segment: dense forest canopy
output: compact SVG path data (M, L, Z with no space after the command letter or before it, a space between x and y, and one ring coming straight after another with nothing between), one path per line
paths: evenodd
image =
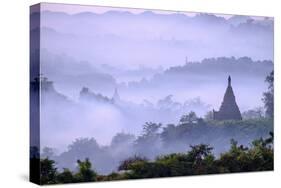
M246 147L243 145L239 145L237 141L231 140L230 148L226 151L222 153L217 157L212 153L213 148L209 145L202 144L196 145L191 145L189 151L180 153L172 153L164 155L160 155L151 160L135 155L124 160L119 163L118 171L115 170L107 175L101 175L95 171L95 162L93 167L89 159L86 157L84 161L78 160L76 161L77 165L74 171L64 168L62 170L58 170L55 161L48 158L40 159L41 170L39 175L40 177L40 184L71 183L83 182L102 181L148 178L171 177L177 176L196 175L224 173L239 172L264 171L273 170L273 135L271 132L269 137L263 139L261 138L253 141L250 147ZM37 163L38 158L31 158L31 163Z
M269 132L273 132L272 119L263 118L239 121L227 121L223 122L207 121L199 118L188 122L179 123L178 125L170 124L164 126L160 124L152 123L144 124L142 133L137 137L128 133L118 133L113 137L110 145L106 146L99 145L94 138L81 138L74 141L65 152L56 154L51 148L44 148L41 157L48 157L51 159L55 160L60 170L65 166L75 171L76 167L75 162L78 159L89 158L95 165L95 169L102 174L107 174L117 169L119 162L133 155L139 155L151 160L159 155L186 151L188 145L197 145L203 143L207 143L215 148L213 150L215 156L219 156L223 152L227 151L230 147L225 143L230 143L231 139L239 140L240 143L247 147L249 146L252 140L267 136Z

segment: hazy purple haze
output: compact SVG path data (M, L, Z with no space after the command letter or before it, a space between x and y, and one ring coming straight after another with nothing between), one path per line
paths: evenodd
M261 97L267 86L264 81L265 77L273 68L273 19L260 17L240 16L152 11L131 10L110 8L80 9L71 9L68 5L52 6L42 3L41 22L41 73L54 82L55 91L66 97L68 101L63 102L52 94L46 94L46 102L42 104L41 137L43 146L50 146L62 150L77 137L95 137L99 143L104 144L110 143L112 136L118 132L139 133L143 124L148 121L167 123L177 123L180 116L192 110L202 117L210 110L219 108L227 83L227 76L231 74L233 81L233 86L239 108L243 111L262 106ZM117 105L113 105L108 102L83 101L79 94L83 87L88 87L92 93L106 97L111 101L115 89L118 89L120 100ZM39 32L39 28L34 28L32 32Z

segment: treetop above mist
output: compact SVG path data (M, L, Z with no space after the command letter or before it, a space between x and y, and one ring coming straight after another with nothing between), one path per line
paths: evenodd
M265 73L268 74L273 68L273 62L269 60L255 61L253 60L249 57L242 57L236 58L232 56L233 57L228 57L206 58L204 59L200 62L188 62L184 65L177 66L171 67L164 72L167 73L176 73L185 72L185 73L189 72L193 74L201 73L212 74L214 73L235 72L238 74L246 74L250 73L254 75L258 75L260 74L264 75ZM267 70L267 72L264 71Z

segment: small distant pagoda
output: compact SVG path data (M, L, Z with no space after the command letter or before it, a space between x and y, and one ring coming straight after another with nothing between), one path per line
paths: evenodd
M236 102L235 97L231 84L231 78L229 75L228 80L228 86L225 93L222 104L221 105L219 111L217 111L213 110L213 116L214 120L242 120L242 117L238 106Z
M122 100L121 99L118 92L117 88L116 87L112 98L112 100L113 102L118 103Z

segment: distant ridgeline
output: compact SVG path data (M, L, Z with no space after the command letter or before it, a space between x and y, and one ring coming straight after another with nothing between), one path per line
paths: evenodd
M41 97L43 102L44 101L45 101L47 97L54 97L52 98L57 100L61 102L66 101L70 101L66 96L60 93L55 89L53 81L48 80L48 78L41 75L40 76L33 78L35 79L31 81L31 92L40 92ZM88 88L87 87L83 87L80 92L80 100L87 100L91 101L104 103L117 104L121 101L117 88L116 87L113 95L112 98L110 98L101 94L97 94L93 92Z
M243 57L238 58L232 57L226 57L210 58L206 58L201 61L187 61L186 59L186 64L177 66L171 67L165 71L166 74L173 73L188 73L193 74L193 73L202 75L203 74L211 75L212 74L225 73L225 70L226 71L232 74L231 75L235 74L246 75L246 76L253 75L259 75L264 76L268 74L269 72L273 70L273 61L269 60L253 60L249 57Z
M228 80L228 86L225 93L223 100L223 101L219 110L220 111L217 111L213 110L213 116L214 120L242 120L242 117L238 106L236 103L235 97L231 84L231 78L229 75Z
M201 89L207 89L215 91L215 86L221 86L222 82L228 72L232 77L235 77L235 81L239 83L239 88L248 88L247 86L250 84L257 84L258 87L264 85L264 80L267 75L273 70L274 63L270 60L253 60L248 57L242 57L238 58L234 57L219 57L217 58L207 58L200 61L186 61L186 63L182 65L177 65L167 68L163 72L155 74L151 79L145 79L141 81L137 82L133 81L128 83L128 87L132 89L140 91L148 88L154 91L155 87L153 86L157 85L157 91L162 89L171 93L174 91L170 88L189 89L193 89L193 87L195 92L198 84L202 85ZM210 87L209 82L212 82L213 87Z
M106 103L116 104L121 101L120 96L119 96L117 88L116 87L112 98L110 98L106 96L100 95L102 94L97 94L93 92L88 88L84 86L80 92L80 100L84 100L88 101L88 100L97 102Z

